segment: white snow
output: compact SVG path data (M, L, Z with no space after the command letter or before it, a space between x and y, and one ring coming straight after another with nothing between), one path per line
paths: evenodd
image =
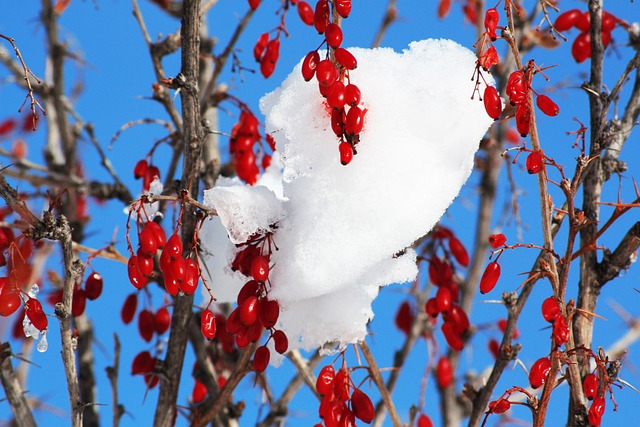
M363 101L361 107L368 110L357 154L348 166L339 163L338 142L330 127L329 119L315 81L304 82L298 65L279 88L262 99L261 109L266 118L266 130L275 138L283 167L281 184L273 179L273 167L266 180L275 193L260 185L249 187L226 181L205 193L205 203L217 209L225 229L217 217L204 226L202 238L214 293L219 300L233 300L246 279L228 268L236 250L227 235L237 244L255 231L268 229L277 220L274 240L279 249L272 257L270 298L277 299L283 309L278 327L287 333L291 348L315 348L328 341L351 342L365 338L367 322L374 316L370 306L382 285L412 280L416 276L415 253L410 249L400 256L395 256L432 228L456 196L472 170L474 156L483 135L492 122L479 99L471 100L475 55L469 50L449 40L427 40L413 43L401 54L389 49L348 49L358 58L358 68L351 72L351 82L360 87Z

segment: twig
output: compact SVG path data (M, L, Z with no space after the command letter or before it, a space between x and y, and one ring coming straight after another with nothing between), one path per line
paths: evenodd
M118 427L120 420L125 411L124 406L119 403L118 390L118 380L120 360L120 353L121 347L118 335L114 332L114 365L106 368L108 378L111 385L112 405L113 427Z
M359 343L359 346L369 366L368 371L377 387L386 406L394 427L402 427L403 425L399 417L388 390L381 375L374 357L365 341L364 340Z
M22 427L36 427L35 419L32 414L22 389L17 379L11 363L12 353L9 343L0 343L0 379L14 419Z

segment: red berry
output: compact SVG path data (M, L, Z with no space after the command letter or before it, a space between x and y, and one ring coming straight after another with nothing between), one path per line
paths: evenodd
M206 386L202 383L200 381L196 380L194 384L194 386L192 390L191 399L193 403L197 404L203 401L206 397L208 393Z
M366 423L371 423L374 417L375 413L375 409L373 404L370 398L363 392L359 389L355 388L351 396L351 401L352 409L353 413L357 418Z
M576 26L577 22L582 18L582 12L577 9L571 9L560 14L556 19L554 26L557 31L561 32L566 31Z
M591 51L590 36L589 32L583 32L577 36L572 45L571 53L574 59L578 63L582 63L587 59L591 57L592 52Z
M461 333L453 323L445 321L442 325L441 329L446 340L450 348L457 351L461 351L464 347L464 343L462 339Z
M498 234L493 234L489 236L488 240L490 244L494 249L500 247L505 244L506 240L506 236L504 234L500 233Z
M199 269L196 261L188 257L185 261L185 270L184 279L179 283L179 287L182 292L186 294L193 294L197 287L199 279Z
M348 84L345 88L345 103L352 107L356 106L360 103L361 97L361 92L359 88L354 84Z
M576 20L576 22L575 26L582 32L588 32L590 29L590 12L588 11L584 11L586 12L582 12L581 16Z
M336 374L333 385L333 391L335 395L336 399L345 402L349 399L350 391L350 374L348 370L343 367Z
M566 320L564 316L560 315L555 319L553 325L552 334L555 342L558 346L563 345L568 342L570 330Z
M288 339L285 333L281 330L277 330L273 332L272 337L274 341L274 348L279 354L283 354L287 352L288 348Z
M329 22L329 5L327 0L319 0L316 4L314 14L314 19L313 23L315 28L319 34L323 34L325 31Z
M536 104L541 111L545 114L549 116L557 116L559 113L559 108L555 102L551 100L548 96L544 95L539 95L536 99Z
M0 293L0 316L7 317L15 313L22 304L22 301L18 292L17 292L7 290Z
M456 237L452 236L449 240L449 248L452 254L456 260L460 265L464 267L468 266L469 262L469 256L467 251L463 244Z
M257 320L258 316L258 306L259 302L257 297L254 295L248 297L239 308L239 316L241 321L244 326L250 326L254 324Z
M334 50L334 54L337 62L341 65L348 70L353 70L357 68L357 61L353 54L352 54L347 50L343 48L338 48Z
M340 163L344 166L345 166L350 163L353 157L353 149L350 143L344 141L339 144Z
M84 290L76 288L73 293L72 306L72 315L75 317L81 316L84 312L86 307L86 294Z
M433 424L430 418L425 414L420 414L417 421L417 427L433 427Z
M484 92L483 99L485 110L489 116L495 120L499 118L502 112L502 102L498 93L495 87L491 86L486 86Z
M87 278L85 285L85 293L86 297L90 300L94 300L98 298L101 294L103 289L103 279L101 275L96 272L92 272Z
M171 322L171 315L166 307L162 307L157 310L154 316L154 324L155 332L160 335L165 333L169 329Z
M216 317L212 311L207 309L202 312L201 317L201 332L205 339L211 340L215 339L217 326L216 323Z
M145 374L151 372L155 369L155 360L148 351L142 351L135 356L132 362L131 374L134 375L141 374Z
M236 302L237 302L238 306L242 306L247 299L252 296L258 296L258 292L260 288L260 284L255 280L251 280L247 282L243 286L238 294Z
M506 331L507 323L507 319L500 319L497 323L497 325L501 332L503 333ZM513 339L517 339L519 336L519 330L516 328L515 327L513 334Z
M558 301L555 296L551 296L544 300L541 308L544 319L548 322L554 322L561 314L560 307Z
M264 33L259 36L258 40L254 46L253 52L254 58L256 62L260 62L266 48L266 46L269 40L269 35L268 33Z
M124 324L128 324L132 321L136 311L137 307L138 298L136 293L132 293L126 298L121 310L121 318Z
M26 301L24 306L26 315L36 329L42 331L46 329L48 325L48 319L43 311L41 303L37 299L33 298L28 298Z
M164 251L167 251L167 255L172 259L174 259L182 256L183 248L182 240L179 234L176 232L171 235L166 244Z
M449 311L443 314L443 318L445 322L451 325L453 329L457 334L461 334L467 331L470 327L470 323L468 317L466 313L459 305L455 304L451 304Z
M155 238L158 250L164 248L166 241L166 235L161 225L153 221L148 221L145 226L145 229L149 229L151 231L151 235Z
M451 363L448 357L442 356L438 361L436 367L436 377L438 385L441 389L447 388L451 384L453 380L453 372Z
M529 374L529 378L530 384L532 388L536 389L543 385L546 381L549 373L551 369L551 362L548 357L544 357L537 360L531 367Z
M139 313L138 322L138 330L140 335L145 341L149 342L152 340L154 332L155 332L154 317L153 313L150 311L145 309Z
M249 5L252 10L258 9L257 8L260 4L261 0L248 0Z
M525 79L524 73L520 70L516 70L510 74L506 87L506 93L509 98L509 100L512 105L516 105L524 102L526 98L528 91L528 84Z
M488 406L489 408L489 412L493 414L501 414L505 412L510 409L510 403L507 399L503 398L500 398L500 399L490 402Z
M494 65L499 64L499 58L498 53L495 47L492 44L478 59L480 65L486 72Z
M144 288L148 281L147 277L142 274L139 269L138 264L138 258L136 255L132 255L129 259L128 264L128 275L130 282L135 288L140 289Z
M255 371L260 372L264 372L269 363L270 357L270 353L269 349L265 346L259 346L256 350L253 361L253 367Z
M583 381L583 389L585 396L590 400L594 399L598 393L598 378L596 374L592 373L586 375Z
M335 49L339 47L342 43L343 39L343 33L341 29L336 23L331 23L326 26L325 33L325 39L327 43L330 47Z
M497 10L494 6L494 8L488 9L485 14L484 23L485 29L487 34L491 40L496 40L497 36L496 31L499 20L499 15Z
M344 119L347 118L343 108L339 109L332 109L331 114L331 127L334 133L339 137L343 135L344 131ZM350 86L349 84L347 88ZM346 87L345 92L346 94Z
M452 301L451 294L450 290L445 287L440 287L437 292L435 298L437 308L439 312L444 312L448 311L451 306Z
M355 106L350 108L347 114L345 122L345 131L347 135L356 135L361 133L364 126L364 118L367 110L363 110L358 107L359 106Z
M605 400L603 396L595 396L591 405L588 412L588 416L589 424L594 427L600 426L601 422L602 416L605 410Z
M321 86L329 86L333 84L337 80L338 76L338 71L333 63L329 59L324 59L317 64L316 71L316 77L318 81Z
M526 163L526 169L529 174L536 174L541 171L544 165L543 155L541 150L537 151L533 151L527 156Z
M255 280L259 282L263 282L267 280L269 272L269 261L267 257L261 255L254 258L251 263L251 275Z
M425 306L425 312L431 317L435 319L436 318L440 312L435 298L431 298L426 301Z
M241 321L239 317L239 308L236 308L230 313L226 323L226 331L230 334L236 334L242 330L243 326Z
M335 371L332 365L327 365L322 368L317 378L316 383L316 388L317 392L321 395L329 395L333 389L333 385L335 377Z
M500 272L501 270L500 266L497 262L493 261L488 264L481 278L480 283L480 291L483 295L489 292L495 287L500 276Z
M149 165L145 172L145 173L143 177L143 189L147 192L150 188L151 183L156 179L160 179L160 173L159 169L155 166L153 165Z
M266 328L271 328L275 326L279 317L280 312L280 308L278 302L274 300L269 300L265 298L259 299L258 316L261 324Z
M145 176L148 167L148 163L147 160L143 159L138 161L134 167L133 174L134 172L134 177L135 179L139 179Z
M610 13L603 10L602 13L602 25L603 39L604 37L604 33L610 33L620 21L619 19Z
M406 335L410 333L414 318L410 305L408 301L405 301L400 304L394 320L395 325L399 329Z
M522 137L526 137L530 131L531 111L527 102L523 102L517 105L516 112L516 127L518 131Z
M320 54L316 51L310 51L305 57L302 63L301 68L302 75L305 81L310 81L314 77L318 64L320 61Z
M337 81L329 87L330 89L329 93L327 97L327 104L334 109L340 109L344 107L345 103L345 86L341 81Z
M352 0L334 0L334 5L339 16L343 18L347 18L349 15L351 11L352 5Z
M297 11L302 22L307 25L311 26L314 22L314 11L310 5L305 1L299 1L297 5Z
M493 339L490 339L488 343L488 348L491 353L494 357L496 360L500 352L500 344L497 340Z

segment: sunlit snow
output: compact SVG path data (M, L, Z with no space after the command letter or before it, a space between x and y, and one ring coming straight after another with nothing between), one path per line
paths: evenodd
M361 107L368 110L357 154L347 167L340 164L336 138L329 125L329 119L316 83L302 80L299 64L279 88L262 99L260 107L266 118L266 130L275 138L282 165L281 188L274 188L274 167L256 187L247 187L234 180L206 192L205 203L217 209L222 219L214 218L203 228L202 239L210 283L219 301L233 301L246 278L229 270L236 248L229 238L238 243L254 231L267 229L277 221L274 240L279 249L272 257L270 298L276 298L283 309L278 327L287 332L291 348L313 348L330 341L345 343L363 339L366 333L366 324L374 316L370 306L381 286L413 280L417 273L414 251L405 249L432 228L456 196L472 170L474 156L480 140L492 121L477 98L471 101L475 55L469 50L449 40L428 40L413 43L401 54L389 49L350 49L358 59L358 68L351 72L351 82L361 87L363 102ZM260 184L268 181L275 194Z

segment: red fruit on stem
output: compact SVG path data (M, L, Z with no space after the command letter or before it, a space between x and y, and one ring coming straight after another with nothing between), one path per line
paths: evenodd
M367 110L363 110L357 106L355 106L350 108L347 114L345 122L345 131L347 135L353 135L360 134L364 126L364 118Z
M480 65L486 72L494 65L499 64L499 58L498 53L495 47L492 44L478 59Z
M450 11L452 0L440 0L438 6L437 13L438 19L442 19L446 17Z
M340 163L344 166L348 165L352 160L353 158L353 149L350 143L344 141L340 143L338 147L340 156Z
M41 303L37 299L33 298L28 298L24 305L25 313L28 318L36 329L42 331L46 329L48 325L48 319L43 311Z
M124 324L128 324L132 321L136 311L137 307L138 298L137 297L137 293L132 293L126 298L121 310L121 318Z
M208 392L205 385L196 379L192 390L191 399L194 404L197 404L202 402L206 397L208 393Z
M563 345L568 342L570 330L566 320L564 316L560 315L555 319L553 325L552 334L556 344L559 346Z
M340 109L344 107L345 103L345 86L341 81L337 81L328 88L330 88L329 93L327 97L327 104L334 109Z
M470 327L470 323L468 317L466 313L459 305L455 304L451 304L449 311L443 314L443 318L445 322L451 325L455 333L461 334L467 331Z
M157 247L159 249L163 249L166 244L166 235L161 225L153 221L146 222L145 228L148 228L151 232L152 236L155 238Z
M325 59L319 62L316 68L316 78L321 86L330 86L337 80L338 76L338 71L332 61Z
M171 322L171 315L166 307L162 307L157 310L154 316L154 324L155 332L159 335L163 334L169 329Z
M154 317L153 313L150 311L145 309L140 312L138 318L138 330L140 335L145 341L149 342L152 340L154 332L155 332Z
M18 292L14 292L9 290L4 290L6 291L0 292L0 316L7 317L15 313L22 304L22 301Z
M254 44L253 52L254 58L256 62L260 62L266 48L266 46L269 40L269 34L267 33L262 33L259 37L255 45Z
M583 381L583 389L585 396L590 400L594 399L598 393L598 378L596 374L592 373L586 375Z
M499 119L502 112L502 102L498 93L495 87L491 86L486 86L485 91L484 89L483 99L485 110L489 116L495 120Z
M591 51L590 36L589 32L583 32L577 36L572 45L571 52L574 59L577 63L582 63L587 59L591 57L592 52Z
M582 12L577 9L571 9L560 14L556 19L554 26L557 31L561 32L566 31L576 26L577 22L582 19Z
M458 351L462 350L464 346L464 343L461 336L461 333L455 325L451 322L446 321L442 324L441 329L446 340L451 349Z
M490 244L494 249L500 247L504 245L506 241L506 237L503 233L499 233L497 234L493 234L489 236L488 240Z
M526 137L530 131L531 111L527 102L523 102L517 105L516 110L516 127L518 131L522 137Z
M582 32L588 32L590 29L590 13L587 9L587 11L582 12L581 16L576 20L576 28L577 28Z
M85 285L85 292L86 298L90 300L94 300L98 298L101 294L103 289L103 279L101 275L96 272L92 272L87 278Z
M600 426L602 417L604 413L605 409L605 400L603 396L595 396L591 405L588 412L588 416L589 424L594 427Z
M303 23L307 25L312 26L314 22L314 11L310 5L305 1L299 1L297 5L297 11L299 16Z
M433 427L433 424L430 418L425 414L420 414L420 415L417 420L417 427Z
M373 404L370 398L363 392L359 389L355 388L351 396L351 401L352 409L353 413L357 418L366 423L371 423L374 417L375 413L375 409Z
M527 156L526 161L526 169L529 174L536 174L541 171L544 165L543 155L542 150L537 151L533 151Z
M449 248L452 254L456 260L460 265L464 267L468 266L469 262L469 255L466 249L462 243L456 237L452 236L449 240Z
M438 384L439 388L443 389L448 387L452 383L453 379L453 372L451 363L448 357L442 356L438 361L436 367L436 377Z
M603 39L604 37L604 33L610 33L620 21L620 19L619 19L610 13L605 11L602 11L602 25Z
M503 398L500 398L500 399L493 401L490 402L488 406L489 408L489 412L493 414L501 414L505 412L510 409L510 403L507 399Z
M494 357L496 360L498 356L500 351L500 344L497 340L493 339L490 339L488 343L488 348L491 353Z
M551 100L548 96L544 95L539 95L536 99L536 104L541 111L545 114L549 116L557 116L559 113L559 108L555 102Z
M334 5L339 16L343 18L347 18L351 12L352 6L352 0L334 0Z
M81 316L84 312L86 307L86 294L84 290L76 288L73 293L72 306L72 315L75 317Z
M408 301L403 301L400 305L396 314L394 321L395 325L399 329L406 335L410 333L414 318L410 305Z
M142 274L139 269L138 264L138 258L136 255L132 255L129 259L127 269L130 282L135 288L140 289L144 288L148 281L147 277Z
M329 395L333 389L333 385L335 378L335 371L332 365L327 365L322 368L317 378L316 383L316 388L317 392L321 395Z
M143 177L143 189L147 192L150 188L151 183L156 179L160 179L160 173L159 169L155 166L153 165L149 165L145 172L145 173Z
M302 63L301 68L302 75L305 81L310 81L315 75L316 69L320 60L320 54L316 51L310 51L305 57Z
M251 263L251 275L253 279L259 282L263 282L267 280L269 272L269 259L265 256L259 255L254 258Z
M255 280L251 280L247 282L243 286L238 294L236 302L237 302L238 307L242 306L247 299L252 296L256 297L260 288L260 283Z
M183 248L182 240L179 234L175 231L169 238L164 249L171 260L182 256Z
M495 287L500 276L500 266L497 262L493 261L488 264L481 278L480 283L480 291L483 295L489 292Z
M516 105L524 102L528 91L528 84L525 79L524 73L520 70L516 70L510 74L506 87L506 93L509 98L509 100L512 105Z
M256 349L253 360L253 369L258 372L264 372L269 363L270 357L270 350L265 346L261 346Z
M544 357L537 360L531 367L529 374L529 378L530 384L532 388L536 389L543 385L546 381L549 373L551 369L551 362L548 357Z
M497 39L496 31L499 20L499 13L495 7L487 10L485 14L484 22L484 26L487 34L492 41Z
M207 309L202 312L201 317L201 332L205 339L212 340L215 338L217 329L216 318L215 314L210 310Z
M329 23L329 5L327 0L319 0L316 4L314 12L314 19L313 23L315 28L319 34L323 34L325 32L326 28Z
M334 54L337 62L341 65L348 70L353 70L357 68L357 61L353 54L352 54L346 49L342 48L338 48L334 50Z
M155 366L155 360L148 351L142 351L135 356L132 362L131 375L143 374L148 373L154 370Z
M135 165L133 170L134 176L135 179L139 179L145 176L148 167L148 163L147 160L143 159L138 161Z
M558 301L555 296L551 296L544 300L541 307L542 314L544 319L548 322L554 322L561 314L560 307Z
M258 316L258 298L254 295L248 297L239 308L239 316L243 326L250 326L254 324L257 320Z
M444 312L448 311L451 306L452 300L451 293L449 289L445 287L439 287L436 293L435 299L437 308L439 312Z
M285 333L281 330L277 330L273 332L272 337L274 341L274 348L279 354L283 354L287 352L288 348L288 339Z
M333 389L336 399L345 402L349 400L350 390L350 374L348 370L343 367L337 372L334 380Z
M348 84L345 88L345 103L352 107L356 106L360 103L361 97L361 92L359 88L354 84Z
M199 279L199 269L196 261L188 257L185 261L185 269L184 280L179 283L179 287L182 292L189 295L194 293L197 288L198 283Z
M344 119L347 118L343 108L340 109L332 109L331 114L331 127L336 136L341 137L344 133ZM346 94L346 87L345 92Z
M265 298L259 300L259 310L258 314L260 322L265 328L271 328L275 326L279 317L280 312L280 308L278 302L274 300L268 300Z
M325 33L325 39L327 43L331 48L335 49L339 47L342 43L343 39L343 33L340 27L337 24L331 23L326 26Z
M249 5L252 10L258 9L257 8L260 4L261 0L248 0Z

